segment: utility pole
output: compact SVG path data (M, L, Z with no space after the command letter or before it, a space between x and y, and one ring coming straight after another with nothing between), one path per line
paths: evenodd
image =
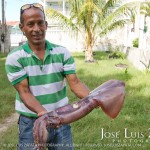
M4 46L5 42L5 12L4 8L5 10L4 2L5 4L4 0L2 0L2 28L1 41L1 52L4 53L5 51L5 44Z

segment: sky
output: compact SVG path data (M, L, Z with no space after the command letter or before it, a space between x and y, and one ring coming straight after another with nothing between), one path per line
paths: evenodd
M6 21L19 21L20 15L20 7L23 5L29 3L27 4L34 3L41 3L41 0L5 0L5 15ZM0 20L2 20L2 0L0 0Z

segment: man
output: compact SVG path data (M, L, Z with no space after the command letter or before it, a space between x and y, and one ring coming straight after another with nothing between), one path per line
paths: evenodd
M66 79L72 91L77 97L81 98L86 97L89 93L89 89L80 81L75 72L75 64L73 59L70 53L66 48L53 44L46 40L45 41L45 36L47 27L47 23L45 20L45 16L43 8L41 4L35 3L33 4L27 4L21 7L20 14L20 22L19 26L21 30L28 40L25 44L10 52L6 60L6 70L8 78L11 83L17 91L16 98L16 111L20 114L18 124L19 122L19 137L18 150L29 150L33 149L34 145L33 133L32 131L35 120L46 113L54 110L57 108L68 104L68 99L66 95L66 86L65 79ZM49 128L49 137L48 142L49 150L72 150L74 146L66 147L67 144L72 145L72 137L70 127L70 125L64 125L57 128Z

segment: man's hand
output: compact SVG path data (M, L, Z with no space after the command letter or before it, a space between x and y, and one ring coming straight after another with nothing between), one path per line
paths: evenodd
M57 114L53 112L48 112L50 113L47 113L37 119L34 124L33 131L34 140L36 145L37 145L38 149L39 150L45 150L46 148L46 144L48 136L48 133L47 128L50 127L58 128L58 127L60 124L60 120L57 115Z
M45 110L40 112L36 115L39 117L40 117L47 113L47 111Z
M39 150L46 149L46 144L48 136L47 128L48 122L48 118L47 114L46 114L42 116L37 119L34 124L33 133L34 138L35 142L36 143Z

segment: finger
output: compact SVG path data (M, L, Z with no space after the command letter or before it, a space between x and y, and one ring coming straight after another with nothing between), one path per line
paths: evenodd
M37 140L38 141L37 137L38 139L38 132L40 124L41 121L45 119L44 118L43 116L35 120L33 130L33 134L35 141Z
M37 133L38 129L37 131L39 122L36 120L34 124L33 131L33 135L35 143L37 144L38 139L37 138Z
M37 119L34 124L33 131L33 135L35 143L38 144L39 139L37 138L39 138L38 135L40 123L40 120Z
M38 127L39 122L41 122L44 118L42 117L44 116L40 117L39 118L35 120L34 124L34 128L32 128L36 131Z
M48 133L46 128L46 124L44 120L40 122L40 125L38 131L38 137L39 149L44 150L46 149L46 144L48 136Z
M41 150L45 149L48 136L48 133L46 127L46 120L43 119L45 118L41 119L37 119L34 125L34 135L35 143L38 145L39 149L43 149Z

